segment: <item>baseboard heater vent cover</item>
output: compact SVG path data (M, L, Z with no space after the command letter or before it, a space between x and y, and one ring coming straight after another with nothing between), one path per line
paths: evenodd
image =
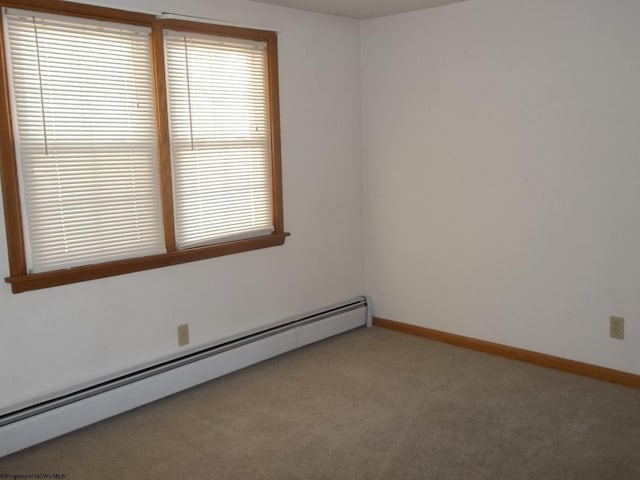
M262 361L326 338L363 326L372 326L371 302L365 297L358 297L351 300L289 319L189 352L184 355L169 359L95 383L0 415L0 457L42 442L216 378Z

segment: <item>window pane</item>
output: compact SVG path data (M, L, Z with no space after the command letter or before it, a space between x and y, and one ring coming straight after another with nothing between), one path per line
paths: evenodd
M30 272L39 272L165 252L157 167L157 137L150 44L150 30L146 28L8 9L5 16L16 138L16 151L19 162Z
M170 137L174 179L176 239L179 248L210 244L273 232L266 83L266 43L179 32L165 31L165 47L170 125Z

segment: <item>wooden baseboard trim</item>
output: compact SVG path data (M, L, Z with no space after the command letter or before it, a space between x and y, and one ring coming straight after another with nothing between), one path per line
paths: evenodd
M553 369L572 373L626 386L640 389L640 375L634 374L580 362L486 341L395 321L374 317L373 325L441 342L499 356L517 360Z

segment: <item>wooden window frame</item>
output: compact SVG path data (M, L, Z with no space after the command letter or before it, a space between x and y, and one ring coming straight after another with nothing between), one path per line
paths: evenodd
M0 167L10 272L5 281L11 284L12 293L18 293L135 272L282 245L289 234L284 231L278 81L277 33L271 31L170 19L158 19L152 15L68 2L60 0L0 0L0 6L150 27L155 90L160 184L164 234L167 253L38 273L28 274L17 164L4 36L4 24L0 21ZM261 41L267 43L267 63L266 68L268 119L270 138L270 165L274 231L268 235L180 250L176 248L173 206L172 180L163 39L163 29L193 32Z

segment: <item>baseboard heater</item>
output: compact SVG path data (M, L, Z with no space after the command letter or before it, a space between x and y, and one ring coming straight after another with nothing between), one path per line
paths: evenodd
M216 378L251 365L312 343L362 326L372 326L371 304L367 297L358 297L348 301L317 310L190 351L178 357L173 357L87 385L26 406L21 406L0 415L0 457L42 442Z

